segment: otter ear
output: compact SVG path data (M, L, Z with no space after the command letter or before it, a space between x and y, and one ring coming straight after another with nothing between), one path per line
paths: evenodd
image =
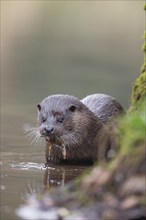
M37 107L40 112L41 110L41 105L39 104L38 103Z
M71 105L69 108L70 111L73 112L76 110L76 106L75 105Z

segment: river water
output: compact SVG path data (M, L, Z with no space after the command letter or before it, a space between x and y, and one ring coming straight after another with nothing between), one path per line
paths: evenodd
M37 195L43 193L50 188L59 186L63 187L65 183L76 177L82 173L85 167L81 166L62 166L56 165L45 168L45 154L44 156L45 144L31 144L27 137L23 128L24 126L24 118L17 114L17 116L11 115L4 116L2 122L2 132L3 140L2 138L1 160L0 164L1 168L1 220L8 220L19 219L15 213L16 208L21 204L24 203L29 195Z

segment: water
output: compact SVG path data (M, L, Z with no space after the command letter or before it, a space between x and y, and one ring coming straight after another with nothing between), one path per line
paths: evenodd
M24 203L29 195L37 195L43 193L52 187L62 186L63 187L65 183L76 177L82 173L85 167L79 166L53 166L45 168L44 163L44 153L42 148L42 152L38 152L35 149L35 153L32 145L28 151L28 146L25 146L25 153L23 146L18 146L12 147L11 145L7 153L8 148L3 152L1 152L1 164L0 162L1 170L1 219L3 220L5 219L10 220L15 219L15 220L19 219L15 214L15 210L20 204ZM21 147L21 153L19 151Z

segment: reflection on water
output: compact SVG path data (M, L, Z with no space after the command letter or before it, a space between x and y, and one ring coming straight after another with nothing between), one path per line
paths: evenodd
M30 170L33 169L31 170L36 169L45 169L44 164L39 164L30 162L26 163L27 162L22 162L18 164L13 163L9 165L11 166L9 167L16 168L17 168L21 170Z
M65 183L71 180L81 174L85 168L81 166L55 166L45 167L44 163L40 163L34 162L34 157L36 161L41 156L36 153L31 155L29 154L24 155L17 153L2 153L1 172L1 200L2 204L1 205L1 219L5 219L10 220L15 219L19 219L15 214L16 208L21 204L25 202L28 196L41 194L48 190L51 187L64 186ZM33 161L31 162L26 162L26 157L28 161ZM18 162L23 160L23 162Z
M64 184L68 182L74 178L80 175L85 168L86 167L70 166L67 166L63 167L48 167L45 169L44 176L44 189L46 190L51 187L58 186L64 186Z
M19 218L15 215L15 211L17 207L21 204L25 202L29 195L36 195L44 193L48 188L52 187L63 186L67 182L81 174L85 168L84 166L54 166L52 165L45 168L45 146L43 141L36 145L30 140L26 136L24 129L25 122L36 126L36 118L37 114L36 109L33 105L28 107L28 106L11 105L10 109L9 107L2 109L2 119L1 123L2 127L1 134L2 139L1 142L1 159L0 163L1 169L1 219L14 220L12 219L18 220ZM33 112L30 110L33 109Z

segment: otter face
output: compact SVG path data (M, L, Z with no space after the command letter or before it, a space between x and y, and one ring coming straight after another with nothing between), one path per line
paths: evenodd
M72 130L72 126L68 125L67 128L65 125L67 122L69 118L69 115L75 111L76 109L77 108L73 105L71 106L64 112L52 110L51 112L43 112L41 105L39 103L38 107L39 111L38 116L39 125L40 133L42 136L48 137L53 140L55 137L56 136L60 137L64 132L66 130L70 131ZM70 120L71 120L71 116L70 116Z
M42 137L45 137L46 141L52 144L58 145L60 146L70 138L70 140L75 128L74 121L74 120L76 113L81 111L80 110L85 106L76 98L72 96L64 95L53 95L55 96L50 96L42 101L41 103L37 105L38 109L38 116L39 130Z

